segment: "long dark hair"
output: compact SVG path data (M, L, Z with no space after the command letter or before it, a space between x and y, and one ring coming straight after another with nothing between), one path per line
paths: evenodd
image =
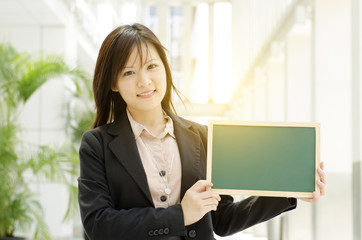
M138 51L138 54L142 54L142 44L152 44L157 51L162 61L165 68L167 84L165 95L161 103L163 109L167 111L175 113L175 109L172 102L172 89L180 97L179 93L173 83L172 77L165 50L159 40L152 31L142 24L135 23L131 25L123 25L116 28L106 37L101 46L95 68L93 83L93 90L96 109L96 118L91 128L93 128L112 122L117 119L126 108L126 104L124 100L118 92L112 92L112 87L116 85L118 73L122 70L127 62L132 50L136 47Z

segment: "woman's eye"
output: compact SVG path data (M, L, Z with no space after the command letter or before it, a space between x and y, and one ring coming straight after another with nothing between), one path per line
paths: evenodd
M148 69L152 69L157 67L157 65L155 64L150 64L148 67Z
M135 73L132 71L128 71L124 73L123 76L129 76Z

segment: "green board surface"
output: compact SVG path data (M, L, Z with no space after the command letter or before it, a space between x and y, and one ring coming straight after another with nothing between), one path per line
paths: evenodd
M229 125L213 125L212 148L212 161L211 180L214 184L213 188L218 189L232 189L249 190L272 191L305 192L312 192L315 190L316 142L316 129L313 127L290 127L268 126L251 126Z

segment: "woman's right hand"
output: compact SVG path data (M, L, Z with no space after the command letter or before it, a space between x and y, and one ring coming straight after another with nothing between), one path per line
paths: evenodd
M199 180L190 188L186 192L181 202L182 210L183 210L185 226L190 225L200 220L204 215L210 211L216 211L218 204L221 199L219 195L215 192L210 190L206 191L207 187L212 187L213 184L209 181L203 180Z

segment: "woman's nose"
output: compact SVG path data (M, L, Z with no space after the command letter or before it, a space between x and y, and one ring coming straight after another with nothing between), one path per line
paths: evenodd
M150 76L148 76L148 74L141 72L138 74L137 85L139 87L144 87L150 84L151 82Z

